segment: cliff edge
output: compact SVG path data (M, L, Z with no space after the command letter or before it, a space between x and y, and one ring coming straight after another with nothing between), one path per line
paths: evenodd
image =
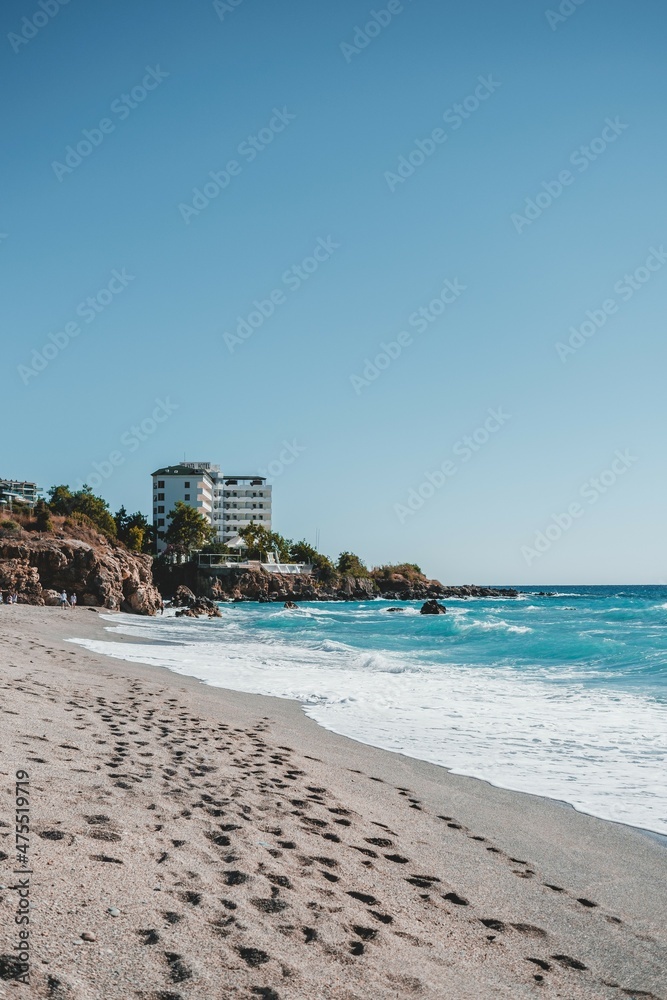
M11 530L3 529L0 533L0 591L18 594L18 602L35 605L49 605L57 603L58 594L64 589L69 595L76 594L78 604L144 615L154 615L161 605L161 597L152 580L152 556L130 551L121 543L104 535L91 524L53 516L53 531L41 532L25 530L17 525Z

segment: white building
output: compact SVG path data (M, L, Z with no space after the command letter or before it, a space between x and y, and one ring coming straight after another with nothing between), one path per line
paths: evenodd
M219 541L226 543L239 534L240 530L257 521L268 530L271 530L272 516L272 489L263 477L246 475L238 476L219 475L216 481L213 520Z
M153 523L159 535L164 533L168 526L168 514L172 511L179 500L195 508L211 522L213 509L213 481L210 475L203 469L183 463L160 469L153 473ZM158 551L164 550L165 542L158 537Z
M7 507L11 510L12 502L16 500L33 507L39 498L41 492L40 488L36 483L25 481L16 481L4 479L0 479L0 503L3 509Z
M173 510L177 499L189 504L201 512L216 530L216 539L225 544L237 536L241 529L256 521L260 522L267 530L271 530L272 489L263 477L252 475L229 476L222 473L219 466L206 462L185 462L153 472L153 521L158 533L163 533L168 526L168 514ZM158 539L158 552L165 548L164 541Z

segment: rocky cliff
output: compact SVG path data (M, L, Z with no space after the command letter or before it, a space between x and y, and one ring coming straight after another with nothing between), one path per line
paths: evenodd
M78 604L152 616L160 606L161 597L152 580L152 557L128 551L122 544L106 537L89 526L54 518L54 531L42 533L22 530L0 534L0 590L18 593L18 603L41 605L56 603L58 594L64 589L69 594L76 593Z
M370 577L337 576L331 582L324 582L312 576L297 576L269 573L259 570L231 570L224 575L214 575L199 571L193 563L169 566L158 561L154 568L157 583L165 596L174 597L179 586L184 585L197 595L216 601L316 601L339 600L363 601L378 598L409 601L439 599L450 597L517 597L517 591L474 586L446 587L438 581L429 579L421 573L408 569L402 573L379 573L375 571Z

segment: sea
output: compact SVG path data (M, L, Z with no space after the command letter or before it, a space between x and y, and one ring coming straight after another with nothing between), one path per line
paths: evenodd
M667 831L667 586L550 586L521 589L517 599L446 599L447 615L421 616L421 602L303 602L295 612L277 604L221 603L221 619L176 618L173 611L154 619L125 615L105 616L108 632L122 634L126 641L75 640L85 647L130 661L159 665L221 688L299 700L305 713L324 728L374 746L444 766L455 773L477 777L495 785L564 801L582 812L665 835Z

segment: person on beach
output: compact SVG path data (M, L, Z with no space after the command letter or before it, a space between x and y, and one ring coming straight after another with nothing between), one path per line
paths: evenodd
M67 594L65 590L63 590L59 598L60 605L63 610L68 606L68 599Z
M72 607L73 608L75 608L77 604L77 598L75 593L72 593L69 600Z

